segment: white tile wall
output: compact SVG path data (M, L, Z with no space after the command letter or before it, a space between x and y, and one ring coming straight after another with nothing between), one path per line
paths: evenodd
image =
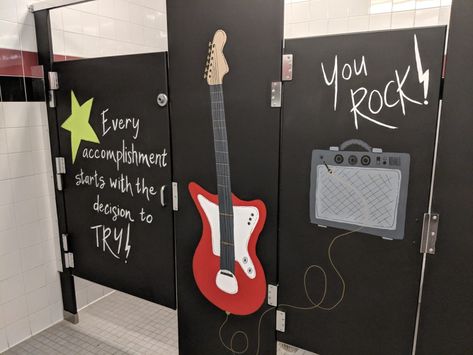
M62 305L58 271L59 255L57 245L57 226L52 185L52 171L51 167L45 102L2 102L0 106L0 263L0 352L62 319Z
M51 19L53 28L53 43L55 54L64 54L69 56L86 57L94 57L162 51L167 51L167 32L165 0L99 0L91 2L53 10Z
M439 25L445 25L449 23L451 0L285 0L285 38L292 38L364 31L406 28Z
M96 0L90 2L58 9L51 11L51 22L53 29L53 43L55 54L83 57L97 57L105 55L115 55L165 51L167 46L166 0ZM31 51L36 51L33 16L28 10L28 5L43 0L0 0L0 48L19 49Z

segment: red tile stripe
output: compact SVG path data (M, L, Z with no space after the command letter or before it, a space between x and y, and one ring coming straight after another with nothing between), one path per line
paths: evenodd
M37 52L23 51L14 49L0 48L0 76L22 76L36 78L43 78L43 72L42 67L38 65L38 56ZM60 55L61 54L54 54L54 61L60 61L80 59L80 57Z

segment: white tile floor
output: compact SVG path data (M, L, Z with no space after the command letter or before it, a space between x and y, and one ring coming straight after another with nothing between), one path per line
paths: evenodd
M34 355L81 354L138 354L169 355L178 354L177 319L177 312L141 299L119 292L115 292L79 312L80 321L76 325L63 321L23 342L4 353L6 355L20 355L30 354Z
M6 351L3 355L76 355L101 354L108 355L112 354L123 355L137 354L144 355L178 355L177 312L167 308L120 292L116 291L78 312L80 322L75 325L63 320L59 323ZM277 355L318 355L313 353L280 343L278 343Z

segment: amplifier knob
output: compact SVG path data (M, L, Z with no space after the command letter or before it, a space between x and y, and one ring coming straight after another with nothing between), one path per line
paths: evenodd
M341 154L337 154L334 158L335 163L339 164L343 163L344 159L342 155Z
M348 159L349 164L351 165L355 165L358 161L357 157L354 155L350 155Z
M370 157L366 155L362 156L361 160L361 164L367 166L365 165L369 165L371 161Z

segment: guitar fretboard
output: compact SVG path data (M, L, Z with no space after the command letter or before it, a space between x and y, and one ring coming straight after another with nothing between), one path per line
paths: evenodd
M213 131L215 155L217 179L219 206L220 236L220 269L234 272L234 236L233 213L232 194L231 190L230 167L226 126L225 117L223 89L221 84L219 85L210 85L210 93L212 113Z

